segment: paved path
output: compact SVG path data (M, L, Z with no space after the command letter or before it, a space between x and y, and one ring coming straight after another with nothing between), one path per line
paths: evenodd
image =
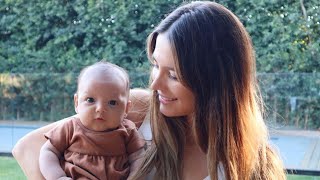
M272 133L271 138L271 142L277 147L284 162L286 168L291 169L311 170L315 170L320 171L320 131L306 131L300 130L302 131L290 130L279 130Z
M283 160L286 168L292 169L315 170L320 171L320 131L307 131L285 130L277 130L271 132L271 143L278 149ZM26 134L31 131L45 125L45 123L38 123L38 125L35 125L23 123L16 123L0 121L0 153L10 153L12 149L18 140Z
M39 127L34 126L18 126L14 127L5 125L0 125L0 153L7 153L12 151L12 149L18 140L26 134Z
M27 122L21 121L23 122L15 121L8 121L0 120L0 153L9 153L13 150L12 149L17 142L18 140L31 131L48 124L47 122Z

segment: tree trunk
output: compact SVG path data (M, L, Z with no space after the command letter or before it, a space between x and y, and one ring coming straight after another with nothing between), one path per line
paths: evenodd
M298 129L299 125L299 119L300 121L299 114L297 113L295 113L295 127L297 127Z
M290 108L288 103L286 103L285 108L285 117L284 121L285 125L288 125L289 123L290 113L289 108Z
M307 129L309 118L309 108L307 108L307 110L305 112L305 118L304 125L304 129Z
M50 121L54 121L53 120L54 109L53 104L56 104L53 102L50 106Z
M273 112L273 122L275 126L277 122L277 113L278 115L277 108L277 103L278 105L277 97L274 97Z
M40 114L39 121L43 121L43 111L41 111Z
M18 107L17 112L17 114L16 119L19 120L20 120L20 111Z
M306 20L307 20L307 15L306 10L304 4L304 0L300 0L300 4L302 12L303 15Z

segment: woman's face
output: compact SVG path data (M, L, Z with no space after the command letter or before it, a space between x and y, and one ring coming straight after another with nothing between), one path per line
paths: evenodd
M164 33L157 36L155 49L153 53L153 68L151 76L153 81L151 85L151 89L157 91L160 104L160 112L169 117L187 116L191 115L194 111L194 97L193 93L178 80L174 65L174 59L170 44L166 34Z

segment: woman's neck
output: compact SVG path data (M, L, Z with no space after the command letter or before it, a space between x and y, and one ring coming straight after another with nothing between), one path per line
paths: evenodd
M206 154L202 152L200 147L195 142L194 138L190 138L186 139L186 142L183 153L183 165L182 176L184 180L191 180L198 179L202 180L208 176L207 165L207 159Z
M188 146L198 146L196 142L196 137L195 133L194 133L192 128L194 119L194 116L192 115L190 115L186 117L187 122L188 126L187 124L186 135L186 140L185 145Z
M186 138L183 155L183 166L182 175L184 180L203 179L207 177L208 176L207 165L207 159L206 154L202 151L200 147L197 143L195 134L192 129L194 118L193 114L192 116L187 117L188 127L186 130Z

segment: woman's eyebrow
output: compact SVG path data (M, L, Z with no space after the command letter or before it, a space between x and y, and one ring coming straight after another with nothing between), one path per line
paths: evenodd
M175 71L174 67L164 66L166 68L171 71ZM158 62L154 56L152 55L151 57L152 61L153 61L158 64Z

